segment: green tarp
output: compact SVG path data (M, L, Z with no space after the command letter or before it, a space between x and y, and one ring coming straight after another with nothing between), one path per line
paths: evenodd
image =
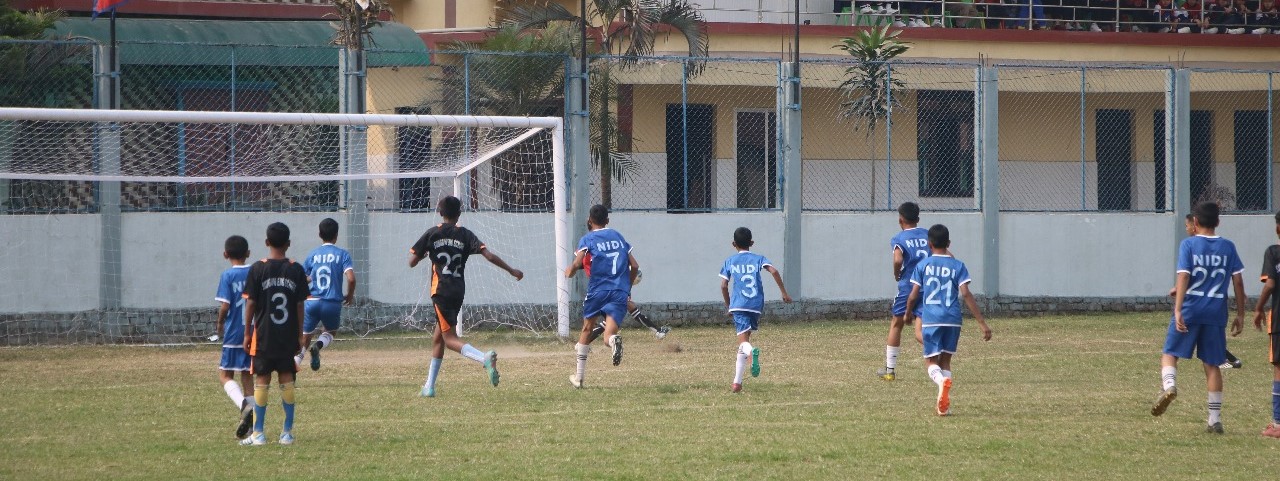
M325 67L336 66L338 61L337 47L331 43L336 31L329 21L259 21L160 19L117 19L117 36L121 64L142 65L243 65ZM429 65L429 58L424 44L418 35L407 26L388 22L372 29L373 45L366 48L369 67ZM104 44L109 41L110 19L68 18L56 23L55 32L58 37L86 37Z

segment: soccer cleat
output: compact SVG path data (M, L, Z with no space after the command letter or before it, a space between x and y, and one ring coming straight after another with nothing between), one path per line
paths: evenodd
M238 440L238 444L242 446L246 446L253 445L253 441L252 437L246 436L245 438Z
M1192 29L1189 27L1181 27L1176 30L1177 33L1182 34L1191 33Z
M422 397L434 398L436 394L434 387L429 387L424 385L420 391L419 396Z
M949 392L952 386L952 379L944 379L943 383L939 387L939 391L937 399L937 414L941 416L946 416L950 414L950 404Z
M1274 422L1268 424L1261 434L1265 437L1276 438L1280 438L1280 425L1278 425Z
M292 445L295 439L294 438L290 431L285 431L280 435L279 440L279 444L284 445Z
M1174 386L1162 391L1155 402L1151 410L1151 414L1154 416L1158 416L1162 415L1177 396L1177 391L1176 386Z
M264 433L260 432L254 432L248 439L252 445L258 446L268 444Z
M896 378L895 371L893 368L883 367L876 371L876 373L879 378L885 381L894 381Z
M575 375L571 375L569 379L572 386L579 389L583 388L583 380Z
M242 403L242 407L240 417L240 422L235 433L237 439L246 439L252 427L254 410L254 403L247 399Z
M741 392L742 388L742 384L740 383L732 383L731 388L731 392L733 393L737 393Z
M758 377L760 373L760 366L759 362L760 356L760 348L753 348L751 352L751 360L752 358L751 368L750 372L752 377Z
M320 345L318 341L317 342L313 342L309 349L309 352L311 356L310 366L311 370L316 371L320 368Z
M496 366L497 359L497 355L495 351L491 350L486 353L484 360L484 367L488 375L490 383L495 387L498 385L500 376Z
M1206 426L1206 432L1212 434L1223 434L1224 432L1223 426L1221 422L1217 422Z
M665 325L660 327L655 330L655 335L658 340L663 339L670 331L672 327Z
M617 366L621 363L623 355L623 349L621 337L618 335L613 335L610 339L610 343L612 350L613 357L612 358L613 365Z

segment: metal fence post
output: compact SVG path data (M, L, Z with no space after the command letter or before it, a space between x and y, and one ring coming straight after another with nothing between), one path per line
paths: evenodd
M1086 119L1086 67L1081 66L1080 70L1081 76L1080 80L1079 117L1079 138L1080 160L1080 210L1086 210L1087 202L1086 196L1087 186Z
M999 277L1000 266L999 255L1000 211L998 123L998 69L986 66L977 68L975 101L979 104L975 110L975 142L979 147L975 151L980 172L976 200L982 216L983 232L983 295L988 298L993 298L999 295L1000 286Z
M689 206L689 170L688 157L689 153L688 146L688 118L687 114L688 100L688 59L684 58L681 62L681 110L682 132L681 136L682 142L682 207L687 210Z
M1275 209L1273 204L1274 198L1273 164L1274 143L1273 126L1274 122L1273 118L1274 114L1273 103L1273 72L1267 72L1267 157L1266 168L1267 196L1267 209L1269 212Z
M784 81L782 105L785 109L781 112L783 132L780 136L777 148L784 169L778 181L783 193L782 203L784 224L783 249L783 259L786 269L783 273L784 282L793 298L799 299L802 295L802 263L801 259L802 243L802 190L803 165L802 154L802 108L800 66L799 62L784 62L779 64Z
M470 53L463 53L464 81L464 115L471 115L471 104ZM470 194L463 191L470 186L471 179L473 174L470 169L458 179L455 179L454 192L455 196L464 201L464 205L469 203ZM465 129L464 134L464 155L470 156L472 151L471 147L472 135L472 129Z
M122 306L121 278L122 274L121 255L121 239L122 233L120 200L121 194L121 182L99 182L97 200L101 224L100 231L101 260L99 288L99 307L104 310L115 310ZM96 109L119 109L119 96L111 94L117 90L119 66L118 58L106 51L112 47L99 45L96 49L95 75L98 92ZM99 175L118 175L121 171L121 151L120 126L114 123L100 122L96 126Z
M590 191L591 181L590 140L588 127L589 121L589 84L587 74L587 66L582 59L569 55L565 55L565 112L566 128L565 139L568 168L567 182L571 216L572 242L586 234L588 212L591 200ZM572 299L582 299L584 295L582 282L566 282L561 290ZM559 337L566 338L570 335L568 319L557 322ZM568 265L559 265L557 269L565 269Z
M1174 213L1171 224L1174 233L1175 245L1186 236L1183 221L1185 214L1189 211L1191 202L1195 199L1190 199L1190 71L1186 69L1170 69L1166 83L1165 135L1166 149L1166 211ZM1176 246L1173 251L1176 260L1177 251Z
M230 45L230 111L237 111L237 82L236 45ZM229 150L230 173L234 176L236 173L236 154L238 125L233 123L230 137ZM230 207L232 211L236 210L237 199L236 190L236 185L233 181L230 185Z
M356 279L369 279L370 249L370 233L367 192L367 180L347 181L347 197L348 241L355 267ZM343 113L365 113L366 75L365 51L359 49L341 49L343 94L340 109ZM339 130L346 146L342 154L345 158L345 174L367 174L367 129L363 126L344 126ZM369 282L357 282L355 296L367 299Z
M885 65L886 69L886 86L885 84L887 114L885 119L886 133L886 210L893 210L892 187L892 157L893 104L892 65ZM876 186L872 186L874 197L874 190Z

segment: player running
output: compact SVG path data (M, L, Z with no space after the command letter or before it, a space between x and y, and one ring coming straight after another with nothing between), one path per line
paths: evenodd
M758 329L758 322L764 307L762 272L769 272L779 287L783 302L791 304L792 300L787 292L780 273L765 257L749 251L753 245L752 232L747 227L739 227L734 232L732 245L738 252L725 261L719 274L721 278L721 289L727 310L732 317L737 335L738 347L736 353L735 375L731 387L731 392L736 393L742 391L743 375L748 355L751 360L751 377L758 377L761 369L759 361L761 351L750 343L751 334Z
M575 258L565 272L566 278L572 278L579 269L588 269L588 287L583 309L583 325L579 340L575 347L577 358L576 374L570 376L570 383L577 388L583 387L586 365L591 343L595 338L592 334L593 327L601 320L605 323L606 344L612 348L614 366L622 361L623 349L621 337L617 335L620 321L625 318L631 287L639 270L639 264L631 253L632 248L620 233L607 227L610 213L606 207L597 204L590 209L588 223L590 231L580 240Z
M902 230L891 239L891 250L893 258L893 275L897 285L897 294L892 304L891 323L886 342L884 367L877 371L877 376L886 381L896 380L895 368L900 349L902 330L907 322L913 322L920 317L920 310L918 306L909 315L906 310L907 298L912 289L910 278L917 264L930 255L926 229L918 227L920 207L912 202L904 202L898 209L898 224Z
M320 351L333 342L333 334L341 325L341 306L352 304L357 280L349 252L335 245L339 230L339 224L332 218L326 218L319 223L319 236L324 244L310 252L303 260L302 266L310 281L310 295L305 302L304 337L303 345L308 347L311 356L310 367L313 371L320 369ZM300 365L305 357L306 351L296 355L296 362ZM312 339L318 326L323 330L313 344ZM345 296L342 292L345 278Z

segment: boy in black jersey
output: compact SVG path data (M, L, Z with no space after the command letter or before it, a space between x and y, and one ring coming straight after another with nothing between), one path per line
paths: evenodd
M485 353L460 340L455 330L465 294L464 269L469 256L475 254L481 255L488 261L506 271L518 281L524 277L522 271L511 267L499 257L487 250L485 245L469 230L457 225L461 212L461 202L457 197L447 196L438 201L437 210L442 219L441 223L427 230L410 250L409 267L414 268L423 258L429 258L431 263L431 296L438 322L433 341L433 348L428 377L420 393L423 397L435 397L435 384L446 347L472 360L483 363L492 385L497 386L500 378L496 367L497 353L491 350Z
M294 380L296 369L293 356L302 349L304 302L309 292L308 281L302 266L285 256L290 243L290 230L285 224L277 222L268 226L266 242L270 252L270 256L255 263L250 267L244 290L246 346L252 359L251 370L255 378L255 414L253 434L248 438L253 445L267 444L263 430L268 392L272 372L276 372L282 392L282 402L285 418L279 443L284 445L293 444L292 426L294 415Z

